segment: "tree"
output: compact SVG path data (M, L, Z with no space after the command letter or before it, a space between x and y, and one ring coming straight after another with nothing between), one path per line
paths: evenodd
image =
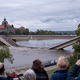
M51 30L49 31L48 32L49 35L53 35L53 33Z
M13 63L14 59L12 54L10 54L9 48L7 46L3 46L1 50L0 48L0 62L4 62L4 61L6 58L9 62Z
M29 35L35 35L35 32L31 31L30 30Z
M20 33L21 35L21 30L19 29L15 29L15 34L19 35Z
M22 33L25 35L29 35L29 29L27 27Z
M78 40L74 43L76 44L73 44L72 48L74 49L73 54L74 55L70 55L68 58L68 60L71 66L73 66L78 59L80 59L80 39L76 39ZM76 37L80 36L80 25L79 23L78 28L79 29L75 30L75 34L78 36Z

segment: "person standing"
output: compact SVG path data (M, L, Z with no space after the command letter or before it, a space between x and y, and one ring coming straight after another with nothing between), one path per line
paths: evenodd
M75 64L69 73L67 79L65 80L80 80L80 71L79 73L80 65L80 58ZM76 75L77 71L78 73L76 77Z
M56 71L51 75L50 80L66 80L68 73L69 73L67 68L68 64L66 63L68 63L65 57L64 56L60 56L57 60L57 65L59 70Z
M2 63L0 63L0 80L7 80L5 76L4 75L5 67L4 69L4 64Z
M33 61L33 65L32 65L31 69L33 69L36 74L36 80L49 80L47 73L44 69L44 67L42 63L39 59L37 59Z
M31 69L27 70L24 74L24 80L36 80L36 76L35 72Z

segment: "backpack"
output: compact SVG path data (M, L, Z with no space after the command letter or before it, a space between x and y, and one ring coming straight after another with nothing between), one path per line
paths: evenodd
M12 79L14 80L24 80L24 77L22 75L21 77L16 77Z
M47 76L42 73L37 73L36 76L36 80L47 80Z
M16 77L12 76L9 76L8 75L7 80L24 80L23 74L20 74Z

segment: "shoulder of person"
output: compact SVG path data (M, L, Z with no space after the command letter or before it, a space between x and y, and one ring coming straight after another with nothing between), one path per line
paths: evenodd
M6 80L8 79L4 76L1 76L0 74L0 80Z
M50 78L50 80L57 80L58 77L57 77L56 73L53 73Z

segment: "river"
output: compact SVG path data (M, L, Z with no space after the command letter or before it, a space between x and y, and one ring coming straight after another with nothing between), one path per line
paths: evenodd
M72 55L73 51L72 46L69 46L65 48L62 50L50 50L48 49L54 46L54 45L59 44L67 40L65 39L51 39L53 40L50 39L46 40L33 40L19 41L15 42L22 47L9 47L10 53L13 54L14 59L15 57L13 64L12 64L7 60L6 59L4 63L5 65L6 71L20 68L30 66L32 65L33 60L38 59L40 59L43 63L43 61L52 60L53 59L54 60L58 60L56 59L60 56L65 56L67 58L71 53Z

